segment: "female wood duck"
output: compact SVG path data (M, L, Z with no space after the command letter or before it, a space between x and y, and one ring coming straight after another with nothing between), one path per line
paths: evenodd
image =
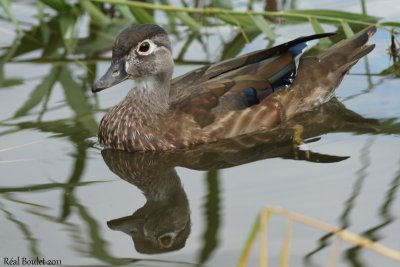
M136 85L123 100L108 112L101 121L99 131L99 142L108 148L131 151L158 151L182 149L197 145L271 129L299 114L319 106L329 100L345 73L361 58L373 50L374 45L367 45L368 41L376 31L376 27L370 27L358 33L351 38L340 42L316 57L300 57L307 41L329 36L334 33L320 34L299 38L272 48L252 52L239 57L197 69L172 80L174 64L171 48L171 44L166 31L157 24L131 25L122 31L115 41L112 52L112 63L105 75L92 85L92 92L97 92L129 79L135 80Z

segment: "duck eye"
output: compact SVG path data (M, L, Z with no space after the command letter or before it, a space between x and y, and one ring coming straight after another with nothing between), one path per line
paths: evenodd
M150 43L148 42L144 42L140 44L138 48L138 52L144 53L149 51L150 47Z
M174 241L174 235L169 233L167 233L163 235L158 238L160 246L164 248L168 248L171 247Z

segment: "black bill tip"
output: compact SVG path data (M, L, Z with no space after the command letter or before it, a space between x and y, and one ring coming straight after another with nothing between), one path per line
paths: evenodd
M125 71L125 61L121 60L120 61L114 62L111 65L105 74L99 79L91 86L91 92L96 93L113 86L127 79L128 75Z

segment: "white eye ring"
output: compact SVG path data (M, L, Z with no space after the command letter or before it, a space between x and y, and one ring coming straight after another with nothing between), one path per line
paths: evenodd
M155 45L154 42L148 39L147 39L145 40L144 40L137 45L136 52L140 55L146 56L147 55L152 54L156 47L156 43Z

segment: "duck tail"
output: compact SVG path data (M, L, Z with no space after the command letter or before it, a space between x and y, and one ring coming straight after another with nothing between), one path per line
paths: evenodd
M322 61L332 62L333 66L337 66L337 71L341 71L344 75L359 59L363 57L369 53L373 50L375 46L374 44L370 45L367 44L376 31L376 26L371 26L361 31L354 35L349 39L343 40L333 46L321 54L318 58Z
M374 44L370 45L367 44L369 40L376 31L376 27L372 26L361 31L350 38L341 41L316 57L307 57L301 58L296 77L291 87L297 96L296 99L301 100L301 102L293 112L299 112L316 107L328 101L331 97L336 87L338 86L346 72L361 58L371 52L375 46Z

